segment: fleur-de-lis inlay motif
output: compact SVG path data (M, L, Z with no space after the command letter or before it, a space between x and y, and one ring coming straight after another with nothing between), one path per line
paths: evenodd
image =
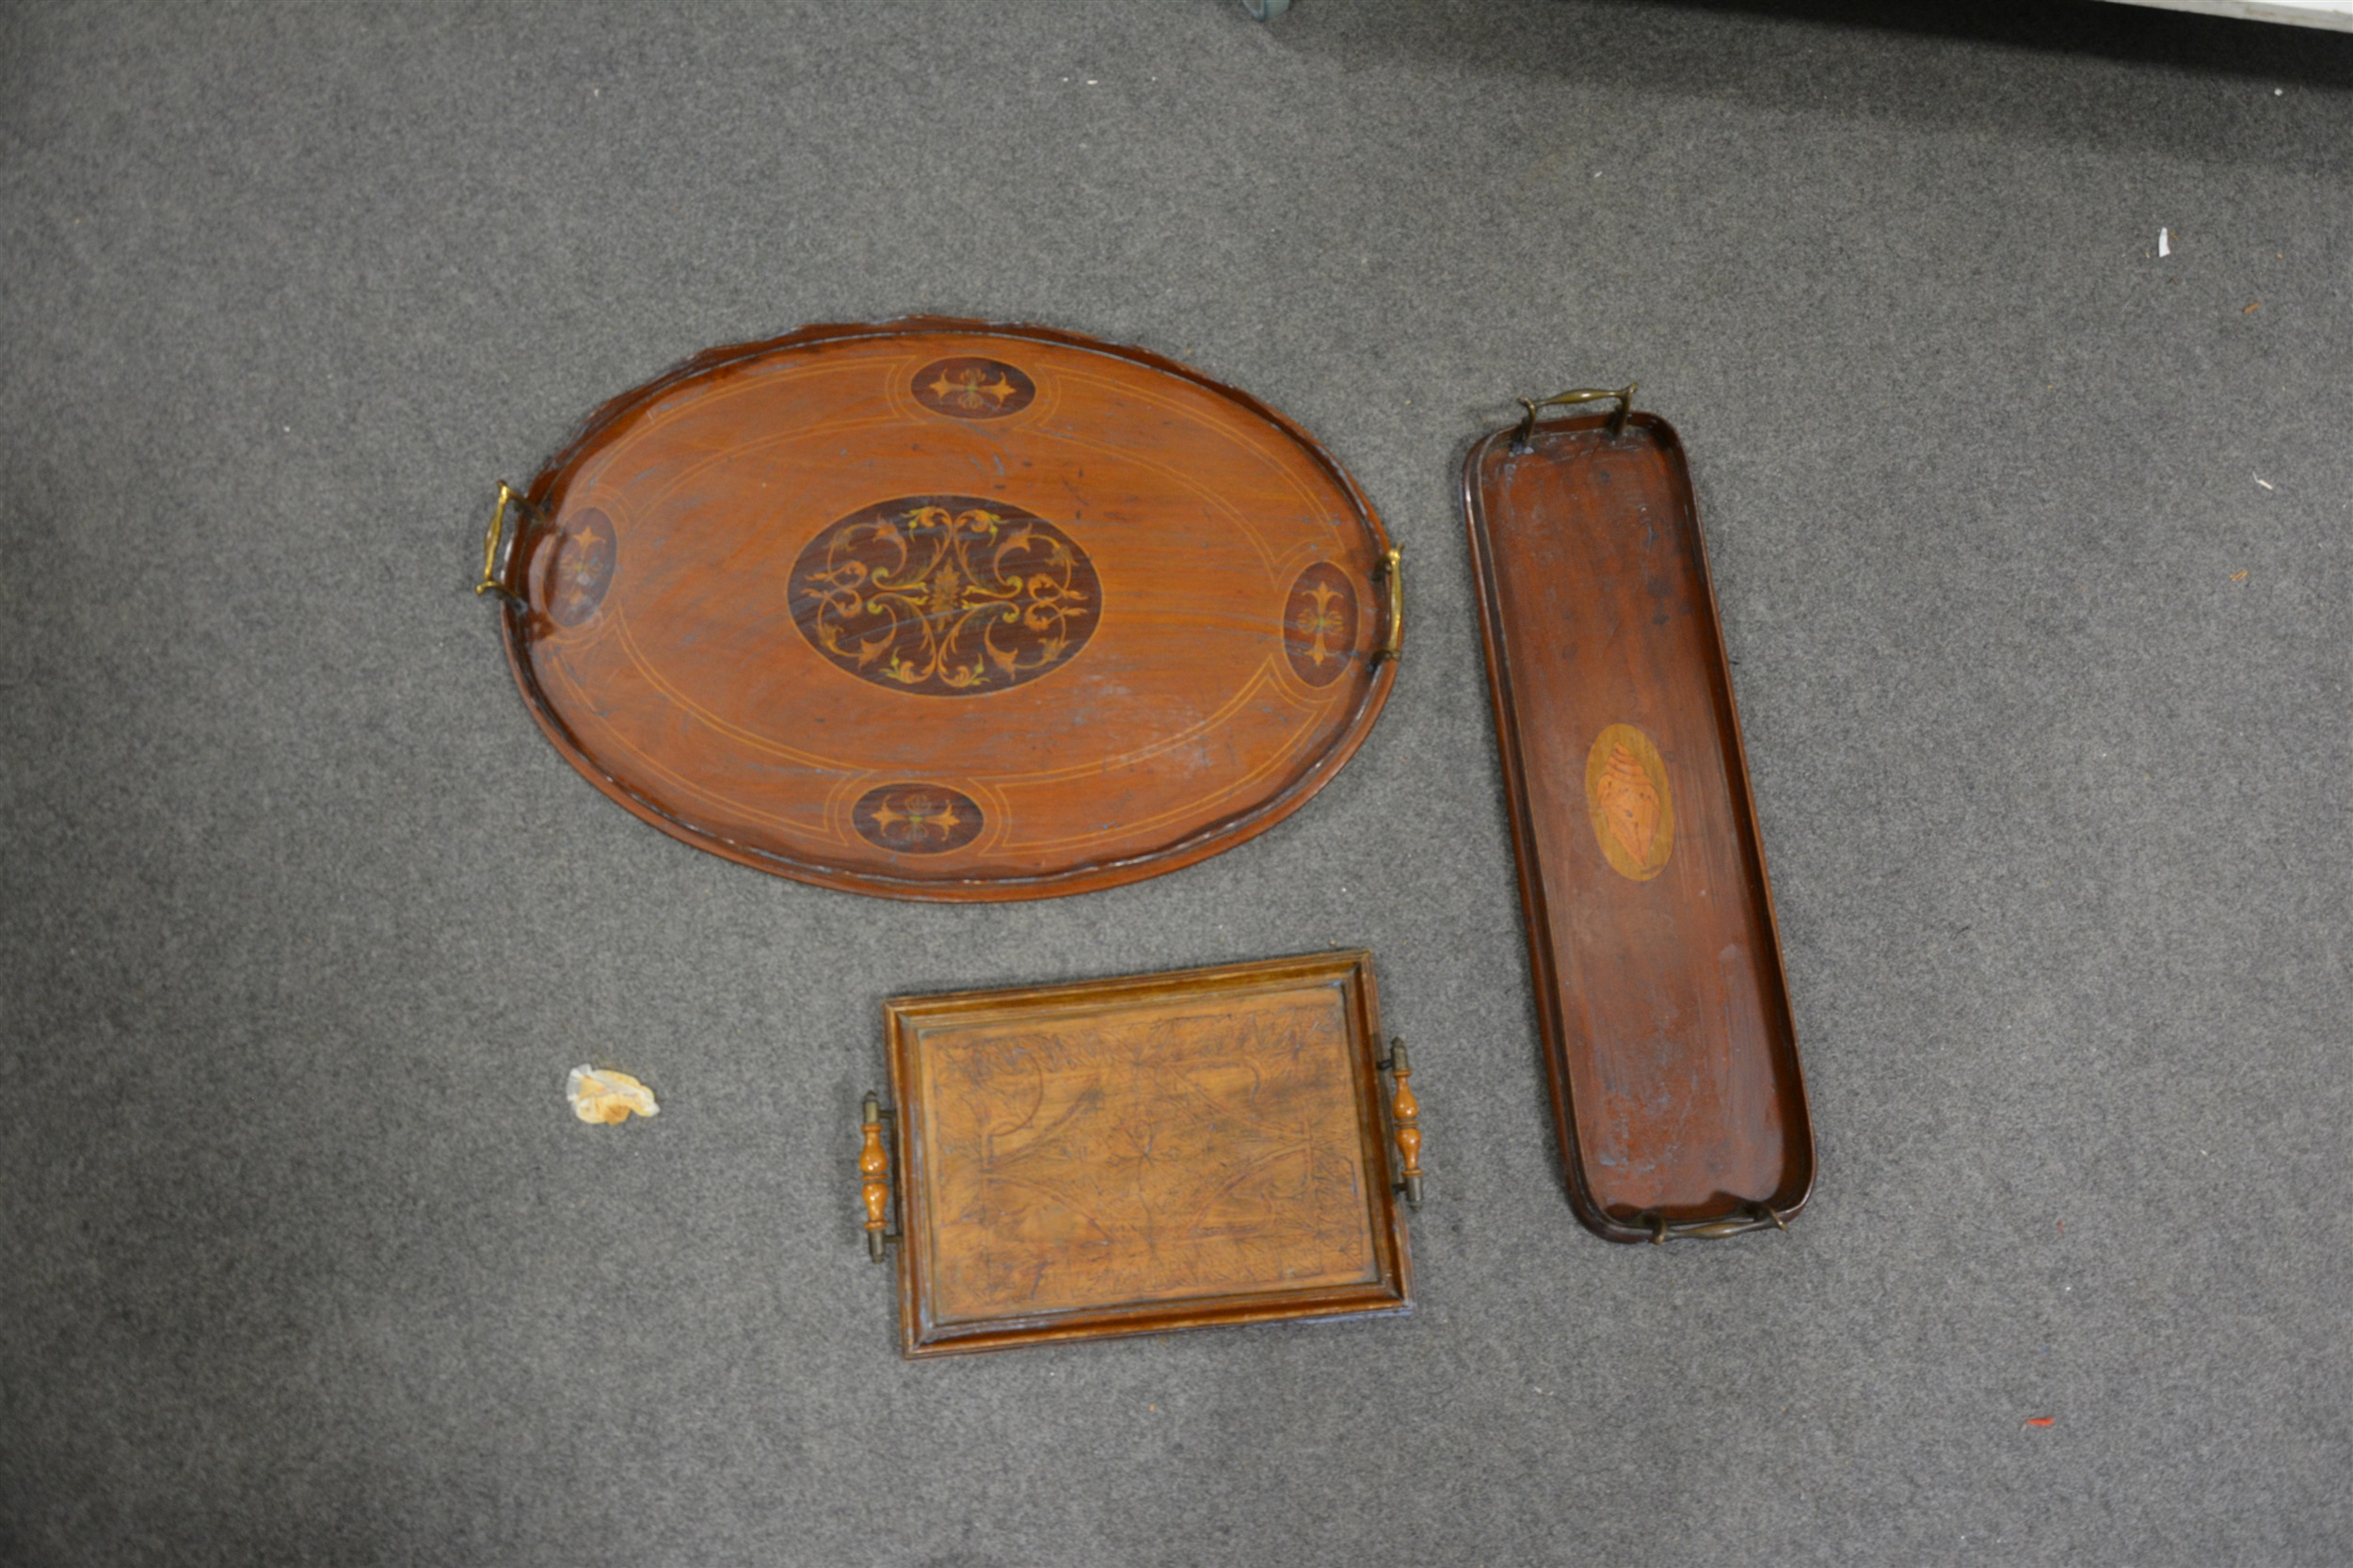
M933 361L916 372L909 385L916 401L930 411L963 420L994 420L1017 413L1030 405L1036 393L1035 384L1018 368L1003 361L981 356L962 356Z
M955 802L943 796L917 793L904 797L903 811L887 803L876 806L873 815L877 826L886 833L924 840L947 840L962 824Z
M567 520L561 530L549 540L552 558L546 580L548 614L560 626L572 629L589 620L597 612L613 579L616 556L616 542L613 523L601 509L591 509Z
M881 848L904 854L938 855L961 848L977 839L984 824L979 806L959 791L935 784L897 783L871 790L857 801L852 811L852 824L862 838Z
M1319 668L1336 657L1329 644L1346 626L1346 621L1335 606L1338 595L1328 583L1318 582L1309 592L1309 602L1302 608L1296 623L1303 635L1311 640L1306 658Z
M1339 680L1357 656L1358 603L1356 593L1345 573L1332 562L1318 562L1306 568L1294 582L1285 601L1283 631L1286 652L1293 674L1309 686L1325 687Z
M946 372L940 373L927 388L940 403L951 403L963 409L1002 408L1008 399L1016 395L1017 390L1002 373L984 384L982 370L968 368L960 372L952 380Z

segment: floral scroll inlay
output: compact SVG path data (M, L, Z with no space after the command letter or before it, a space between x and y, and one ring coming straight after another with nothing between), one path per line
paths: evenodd
M1100 582L1083 549L1055 525L1004 503L962 496L897 498L867 508L823 530L801 553L792 573L790 599L795 624L813 648L836 666L872 684L922 696L982 696L1034 680L1073 659L1093 633L1099 616Z
M1590 748L1586 771L1586 791L1593 829L1599 848L1612 868L1632 880L1647 881L1660 873L1673 852L1674 821L1672 797L1663 760L1648 734L1633 725L1613 723L1603 730Z

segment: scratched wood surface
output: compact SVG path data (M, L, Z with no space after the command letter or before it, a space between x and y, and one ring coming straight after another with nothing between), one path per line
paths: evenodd
M1377 1000L1368 954L1353 952L1056 987L894 1000L886 1008L899 1128L902 1344L908 1355L1227 1322L1402 1310L1408 1303L1407 1268L1376 1065Z
M527 703L554 745L600 791L648 822L698 847L780 874L859 892L938 900L1032 898L1128 882L1192 862L1257 834L1305 802L1359 746L1395 679L1378 652L1390 628L1385 532L1344 470L1300 428L1250 397L1156 356L1047 329L920 319L874 327L812 328L774 342L714 351L597 411L578 440L528 488L533 509L503 566L508 657Z
M1638 413L1616 434L1608 415L1538 424L1529 453L1514 454L1510 429L1481 441L1465 461L1465 498L1556 1119L1573 1204L1587 1226L1614 1240L1652 1240L1657 1222L1733 1221L1763 1202L1785 1219L1804 1204L1814 1178L1813 1139L1767 878L1702 536L1679 441L1665 422Z

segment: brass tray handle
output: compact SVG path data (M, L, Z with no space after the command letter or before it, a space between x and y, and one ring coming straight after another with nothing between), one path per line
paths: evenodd
M1710 1220L1670 1221L1654 1210L1635 1216L1632 1223L1650 1230L1652 1245L1663 1245L1671 1240L1716 1240L1769 1229L1787 1230L1786 1219L1769 1205L1759 1202L1747 1203L1741 1214Z
M1401 582L1401 554L1398 548L1390 548L1373 574L1386 585L1387 620L1382 644L1371 656L1374 666L1401 655L1403 603Z
M473 590L476 596L491 595L519 608L527 608L526 600L504 585L499 575L500 548L504 533L505 519L510 506L520 516L536 514L528 501L503 479L498 484L498 499L485 537L483 574Z
M887 1243L900 1238L887 1227L890 1193L889 1162L882 1136L882 1118L888 1113L880 1107L878 1096L870 1092L864 1096L859 1163L865 1228L871 1262L885 1262Z
M1609 427L1612 437L1623 434L1640 383L1630 382L1621 390L1581 389L1565 392L1541 400L1516 399L1527 410L1509 449L1514 455L1524 455L1531 450L1532 437L1539 410L1545 408L1615 399L1620 406Z
M1418 1160L1424 1137L1418 1126L1419 1105L1409 1085L1411 1071L1407 1052L1401 1039L1392 1038L1389 1056L1377 1064L1391 1075L1395 1086L1391 1108L1394 1139L1401 1160L1401 1179L1396 1190L1404 1192L1409 1208L1418 1209L1421 1205L1424 1173Z

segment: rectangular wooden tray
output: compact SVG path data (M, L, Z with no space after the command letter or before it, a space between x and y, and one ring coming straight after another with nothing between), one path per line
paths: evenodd
M1556 1126L1573 1207L1589 1229L1618 1242L1718 1237L1782 1225L1806 1203L1815 1175L1814 1143L1771 901L1705 546L1680 441L1665 421L1632 410L1625 393L1568 393L1545 403L1619 399L1617 412L1537 423L1536 415L1478 441L1464 462L1464 498Z
M1379 1060L1379 1001L1369 952L1345 952L1077 984L895 999L884 1006L896 1127L888 1152L871 1100L863 1171L870 1229L878 1255L888 1187L897 1194L901 1348L908 1357L1228 1323L1407 1312L1411 1307L1406 1230L1391 1170L1392 1128L1405 1132L1400 1174L1417 1177L1418 1128L1401 1048ZM1391 1066L1397 1094L1385 1108L1379 1073Z

